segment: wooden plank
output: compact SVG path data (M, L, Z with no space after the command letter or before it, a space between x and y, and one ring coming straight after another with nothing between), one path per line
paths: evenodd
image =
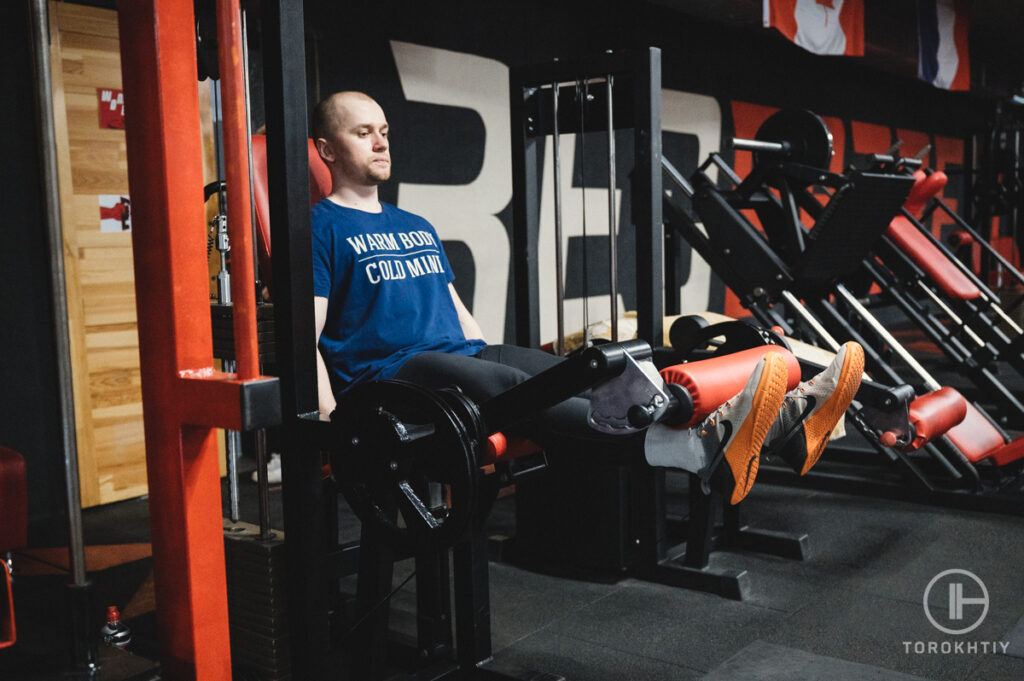
M65 3L50 3L50 12L51 22L64 31L76 31L98 36L118 38L118 31L116 13L106 10L80 5Z
M54 2L50 6L55 119L58 142L58 161L72 358L76 426L83 506L92 506L146 494L145 457L131 232L101 232L100 195L128 195L127 161L124 131L100 128L98 88L122 88L116 11ZM216 178L209 82L199 83L204 151L204 172L209 182ZM217 211L213 200L208 219Z
M71 20L69 14L66 20L61 17L62 5L53 2L49 3L49 15L58 19L50 24L51 65L61 65L51 73L60 203L64 225L65 293L67 300L70 350L81 500L84 508L100 503L99 481L96 462L93 452L93 436L87 385L87 361L84 339L84 314L77 273L77 261L72 244L68 239L68 221L64 214L71 212L72 186L64 80L65 61L62 56L60 25Z

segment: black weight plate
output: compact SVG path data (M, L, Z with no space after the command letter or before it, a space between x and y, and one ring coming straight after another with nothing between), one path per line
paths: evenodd
M476 507L479 471L475 449L477 444L457 412L436 392L402 381L373 381L355 386L343 394L332 418L338 444L331 451L331 468L340 489L354 512L362 522L372 524L393 546L408 549L449 546L463 537L470 526ZM430 509L428 495L433 483L443 486L450 501L445 509Z
M775 113L766 120L757 131L755 139L759 141L774 142L788 142L791 148L787 161L827 170L833 154L833 139L828 127L821 117L807 110L787 109ZM755 165L773 162L778 157L755 152L754 158Z

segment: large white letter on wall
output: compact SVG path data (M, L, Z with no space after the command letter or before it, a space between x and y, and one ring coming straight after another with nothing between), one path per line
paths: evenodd
M477 271L473 313L489 342L501 342L504 333L510 252L506 230L497 216L508 204L512 195L508 68L500 62L472 55L392 40L391 45L405 98L409 100L474 109L485 124L485 149L480 173L471 183L463 185L435 185L402 183L399 187L399 204L401 208L423 216L433 224L443 239L463 241L470 248Z

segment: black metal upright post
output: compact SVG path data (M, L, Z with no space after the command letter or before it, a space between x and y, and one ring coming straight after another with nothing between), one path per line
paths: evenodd
M283 418L282 459L284 521L288 579L287 598L293 679L330 679L327 653L330 649L327 547L325 537L320 455L310 426L318 411L316 386L312 267L312 243L310 226L304 23L302 3L285 0L264 0L261 4L263 37L271 246L274 262L274 287L277 355L280 375Z
M636 282L638 337L649 342L654 348L663 345L663 319L664 315L663 282L663 257L662 190L661 73L660 50L650 47L643 60L637 59L634 65L634 128L636 163L634 170L631 198L636 242Z
M525 86L518 71L513 70L510 76L510 89L513 189L513 223L512 263L515 321L515 343L521 346L536 347L540 345L538 246L542 145L534 135L538 123L529 112L535 109L536 89Z

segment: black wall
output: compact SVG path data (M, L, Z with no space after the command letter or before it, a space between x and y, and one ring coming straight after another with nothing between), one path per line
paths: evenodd
M34 82L27 2L8 3L0 27L0 44L4 45L4 58L0 63L5 100L0 109L0 202L3 217L0 226L0 422L0 444L16 450L26 458L29 492L30 542L45 541L37 533L54 525L64 514L64 488L50 272L34 92Z

